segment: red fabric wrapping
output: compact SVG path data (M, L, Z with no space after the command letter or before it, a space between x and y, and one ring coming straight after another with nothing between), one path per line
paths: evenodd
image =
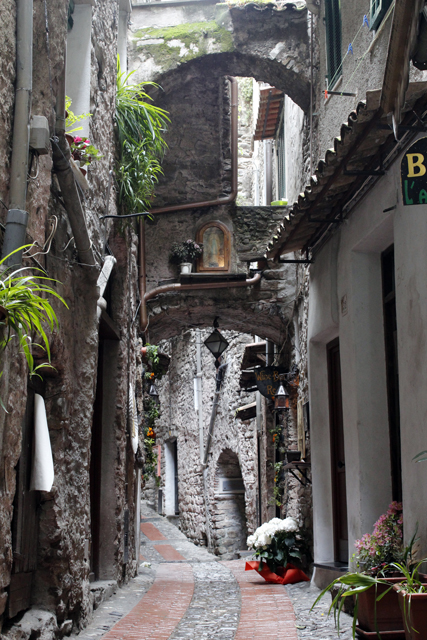
M263 577L266 582L280 584L292 584L304 581L308 581L310 580L304 572L293 565L289 563L284 567L278 567L275 574L269 569L267 564L262 563L263 567L261 571L258 571L260 563L259 561L248 561L245 566L245 570L255 570Z

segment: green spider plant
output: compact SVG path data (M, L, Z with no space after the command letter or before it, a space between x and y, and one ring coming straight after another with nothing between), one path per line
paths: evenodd
M163 138L169 119L166 111L150 103L151 99L144 89L149 86L159 86L152 82L142 82L133 84L129 81L134 72L126 73L121 71L119 57L117 63L117 85L115 119L119 148L119 157L116 167L116 178L119 189L119 204L129 212L139 212L149 207L158 177L162 172L160 162L166 148L166 143Z
M38 369L46 364L34 366L34 359L32 354L33 338L40 338L42 343L41 347L46 351L47 357L50 363L50 349L46 330L52 331L58 327L58 320L50 301L45 296L54 296L68 308L67 304L63 299L47 282L57 282L51 278L43 275L42 269L15 268L17 266L5 268L4 263L14 253L22 251L25 247L21 247L4 258L0 262L0 356L15 335L27 361L30 376L36 374ZM0 398L1 407L6 410L3 403Z

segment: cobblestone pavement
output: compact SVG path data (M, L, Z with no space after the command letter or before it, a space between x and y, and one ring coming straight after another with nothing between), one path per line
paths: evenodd
M244 559L221 562L206 550L193 544L170 522L143 505L141 520L141 564L138 577L120 589L97 609L90 625L71 640L178 640L335 640L338 636L332 616L327 616L329 602L325 599L310 613L310 608L319 593L317 588L308 583L287 586L267 584L255 571L244 572ZM351 618L342 613L340 640L351 640ZM148 561L152 566L143 565Z

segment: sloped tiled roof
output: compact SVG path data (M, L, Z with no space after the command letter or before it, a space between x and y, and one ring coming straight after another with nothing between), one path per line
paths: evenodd
M379 109L381 90L367 92L366 101L361 101L349 115L347 122L341 126L340 136L334 139L334 146L326 152L324 159L319 162L317 168L308 185L293 205L286 208L284 220L268 245L266 255L270 258L276 258L282 254L310 249L316 244L331 224L330 220L337 220L343 208L368 182L379 178L368 174L381 169L381 155L384 169L394 160L393 151L403 143L406 145L415 133L407 131L403 134L399 142L395 141L392 129L386 116L381 116ZM403 111L407 115L402 124L417 122L412 110L416 108L419 116L427 116L426 108L427 100L427 82L418 82L409 84Z

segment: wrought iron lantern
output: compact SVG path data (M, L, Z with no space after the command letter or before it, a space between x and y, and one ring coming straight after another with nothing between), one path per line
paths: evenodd
M275 407L276 411L285 411L289 409L289 395L281 379L280 384L275 396Z
M218 368L219 364L219 359L222 354L229 345L228 341L222 336L217 327L218 325L215 319L214 326L215 328L211 335L204 341L205 346L211 351L215 358L215 364Z
M150 386L149 392L148 393L150 397L155 403L157 406L160 402L159 399L159 395L155 385L152 383Z

